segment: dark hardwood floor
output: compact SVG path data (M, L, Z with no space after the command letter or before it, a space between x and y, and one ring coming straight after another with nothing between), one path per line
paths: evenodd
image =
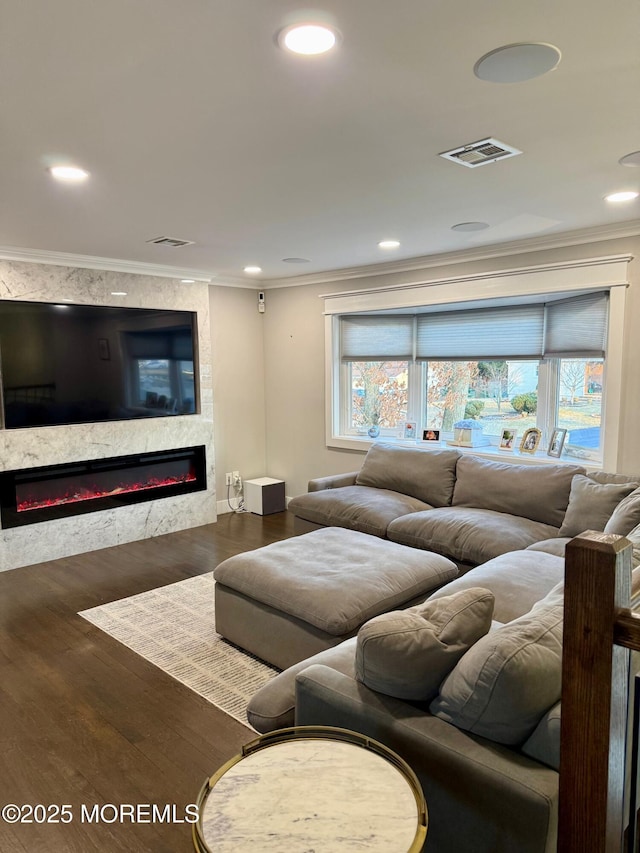
M0 573L0 804L71 806L56 817L70 822L38 823L45 813L37 809L30 823L13 823L0 819L0 852L88 853L92 851L181 853L193 850L190 823L112 821L116 809L102 809L103 820L95 824L87 821L94 806L133 804L175 805L176 819L184 818L186 804L194 803L203 781L255 734L77 615L79 611L213 570L218 563L234 554L294 535L292 518L287 512L263 517L247 514L223 514L215 524L76 556ZM55 817L54 808L45 817Z

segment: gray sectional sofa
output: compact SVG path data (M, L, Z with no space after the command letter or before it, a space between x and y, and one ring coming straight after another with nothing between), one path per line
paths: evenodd
M430 814L425 853L550 853L555 850L557 826L560 667L558 622L561 615L556 600L546 611L547 619L542 626L520 623L520 641L509 638L508 654L514 661L516 645L522 659L513 666L501 691L495 690L496 701L490 700L496 680L485 676L481 698L476 696L474 716L430 711L433 702L404 698L421 670L415 663L415 626L405 627L400 613L387 614L388 626L379 617L362 627L357 636L295 665L275 677L253 697L248 708L248 720L258 731L265 732L291 725L329 725L355 730L386 744L409 762L421 781ZM564 559L547 553L524 551L498 557L447 584L427 599L427 603L476 590L478 601L490 594L493 602L493 631L477 641L468 651L498 635L500 624L518 632L520 617L524 617L562 581ZM513 689L532 697L531 708L525 709L526 733L517 725L512 736L508 712L501 713L498 698ZM387 628L400 643L385 665L384 654L376 665L375 643ZM487 646L483 656L485 662L506 657ZM554 646L539 649L534 640L549 634ZM551 688L537 703L536 696L541 680ZM543 672L534 663L540 655L545 663ZM467 656L466 652L452 667L457 670ZM440 685L430 684L431 695L439 693ZM455 645L451 635L446 643L437 638L440 645ZM475 672L482 672L481 662L474 661ZM407 615L421 617L419 607ZM374 653L365 651L374 642ZM477 678L470 688L476 692ZM461 671L464 680L470 673Z
M450 449L436 450L395 446L380 442L371 446L359 472L310 480L308 493L291 499L288 509L295 515L297 528L301 531L321 526L337 526L364 532L402 544L438 553L456 562L462 572L509 551L522 550L537 542L577 534L564 525L575 475L586 475L584 467L570 464L529 465L495 461ZM617 475L599 474L594 476L604 482L633 479Z
M425 853L550 853L556 849L557 823L564 558L565 543L587 529L627 536L634 546L634 567L640 563L640 477L612 474L587 474L577 466L546 465L538 467L493 462L451 451L427 451L373 445L360 473L311 482L311 493L294 500L290 509L306 522L349 527L443 554L466 565L467 571L407 610L381 614L365 623L354 637L293 665L274 678L253 697L248 708L249 721L261 733L290 725L330 725L355 730L385 743L404 757L418 774L426 796L430 816Z

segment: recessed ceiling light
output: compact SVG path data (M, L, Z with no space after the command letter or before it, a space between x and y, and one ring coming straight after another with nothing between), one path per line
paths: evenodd
M252 274L256 274L262 272L262 268L258 266L250 265L244 267L244 272L247 273Z
M50 173L55 179L66 182L80 182L85 180L90 175L87 171L78 167L60 165L49 168Z
M289 257L284 259L283 257L282 262L286 263L295 264L301 264L310 263L309 259L297 257Z
M383 240L378 243L378 247L382 249L394 249L400 247L400 242L396 240Z
M620 165L631 167L640 167L640 151L636 151L624 156L618 161Z
M181 283L195 283L195 280L193 279L181 279Z
M279 45L295 53L306 55L317 55L327 52L337 44L339 37L338 31L325 24L311 23L289 25L278 32L277 39Z
M540 76L556 68L561 58L561 51L551 44L541 43L517 43L500 47L491 51L480 58L474 66L474 73L478 78L489 82L504 83L512 83L523 82Z
M616 192L605 196L605 200L614 203L618 203L635 200L640 194L635 191L622 191L620 192Z
M119 291L114 291L116 292L111 292L111 295L116 296L126 296L127 294L127 292Z
M453 226L451 226L451 230L458 232L474 232L484 230L489 228L489 224L484 222L476 221L467 222L459 223Z

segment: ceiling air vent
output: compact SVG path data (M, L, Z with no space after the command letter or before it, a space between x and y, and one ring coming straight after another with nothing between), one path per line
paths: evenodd
M163 245L176 248L194 244L195 241L192 241L175 238L171 238L163 236L156 238L146 241L146 242L155 244L159 245Z
M523 153L512 146L507 145L493 138L488 138L441 153L440 156L453 162L472 168Z

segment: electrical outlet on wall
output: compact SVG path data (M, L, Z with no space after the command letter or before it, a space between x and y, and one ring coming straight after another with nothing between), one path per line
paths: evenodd
M233 484L233 475L230 471L225 474L225 484L229 486Z

